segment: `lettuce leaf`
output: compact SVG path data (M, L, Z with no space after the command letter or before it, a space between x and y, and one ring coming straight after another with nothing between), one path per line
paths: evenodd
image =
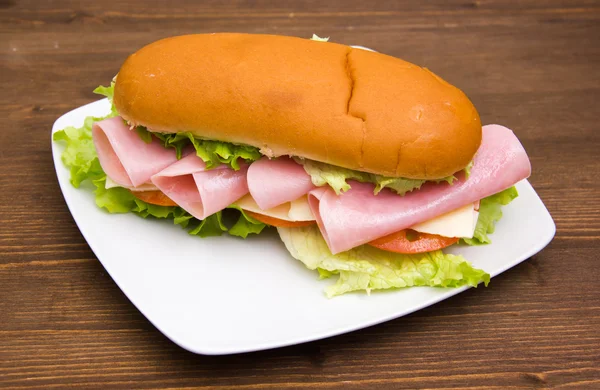
M216 236L220 236L223 232L227 232L227 227L223 224L222 217L222 212L220 211L214 214L213 214L202 220L194 219L195 225L187 232L191 235L194 235L202 237ZM182 211L184 209L178 208Z
M229 234L240 237L245 238L250 234L260 234L267 225L255 219L250 216L242 209L238 205L233 204L227 208L233 209L237 209L240 214L238 219L234 225L229 229Z
M171 133L160 133L150 132L142 126L138 126L136 130L139 136L146 142L150 142L153 136L159 139L165 148L176 148L177 158L181 158L183 149L189 145L193 145L197 155L206 163L208 170L221 164L225 164L236 170L240 170L240 160L249 163L257 160L262 156L258 148L247 145L240 145L227 142L199 139L189 132Z
M304 263L307 268L318 271L321 278L328 278L338 274L337 282L325 289L327 297L332 297L352 291L363 290L369 293L371 290L409 287L416 286L449 287L471 286L475 287L482 282L487 286L490 280L490 274L475 268L461 256L445 254L441 251L410 255L391 253L366 245L335 255L331 253L317 227L310 226L295 228L278 228L281 239L292 256Z
M518 196L517 188L513 186L503 191L485 198L480 201L479 215L473 238L464 238L460 241L468 245L482 245L491 243L491 239L487 235L492 234L495 230L495 223L501 219L502 215L501 207L507 205Z
M375 184L374 194L378 194L383 188L388 188L394 191L400 195L404 195L408 192L419 189L427 180L415 179L386 177L386 176L372 174L349 169L307 159L295 158L295 161L302 165L307 173L309 174L314 185L319 186L329 185L338 195L350 189L350 185L346 182L349 180L356 180L362 182L367 182ZM455 176L449 176L445 178L434 181L441 182L445 181L451 184L455 180ZM470 170L471 164L465 170Z
M98 86L93 92L100 95L104 96L107 98L111 105L111 111L109 115L106 117L112 117L117 116L119 115L115 107L113 102L115 82L116 80L116 76L111 82L109 86Z
M74 187L78 188L82 182L88 180L95 185L95 201L98 207L105 209L110 213L124 213L131 212L143 218L172 218L174 223L187 230L189 234L203 237L220 235L226 231L232 235L245 238L250 234L258 234L266 226L241 212L238 220L230 230L223 222L221 212L216 213L203 220L198 220L181 208L153 205L136 198L129 190L119 187L105 189L106 175L100 164L93 144L91 131L93 123L112 116L112 113L105 117L88 117L84 120L84 124L81 128L68 127L53 134L53 140L57 142L64 141L66 146L61 156L63 163L69 168L71 175L70 181Z
M98 179L92 181L96 188L94 192L95 194L95 201L97 206L105 209L110 213L126 213L132 211L136 204L135 198L128 189L117 187L105 189L106 175Z
M376 186L374 192L376 194L386 187L396 192L401 195L405 195L406 193L411 191L415 189L419 189L425 182L425 180L416 179L394 178L387 177L376 175L371 175L373 181Z
M311 40L322 42L329 42L327 41L331 38L330 37L322 38L320 37L315 34L314 33L310 39Z
M53 134L53 141L66 141L66 147L61 155L61 159L64 165L70 169L70 181L73 186L78 188L83 181L87 179L94 180L105 176L97 157L92 138L92 127L94 122L104 119L103 117L86 117L82 128L68 127Z
M472 166L473 168L474 162L472 159L468 164L463 171L464 171L465 175L465 178L468 179L470 177ZM451 185L451 182L450 183Z
M334 166L325 163L299 158L295 158L295 161L303 166L306 172L311 176L311 180L315 186L320 186L329 185L338 195L350 189L350 186L347 182L347 180L356 180L362 182L366 182L370 181L370 175L367 173Z

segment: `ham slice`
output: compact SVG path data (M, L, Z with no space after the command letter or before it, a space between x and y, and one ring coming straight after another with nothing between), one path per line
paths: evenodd
M311 179L302 166L289 157L282 156L276 159L271 159L264 157L250 165L248 169L248 184L249 190L256 204L263 210L267 210L287 202L295 200L306 194L315 187L312 183Z
M92 130L93 141L101 165L106 174L118 185L129 188L141 186L149 181L152 176L177 161L176 153L174 149L163 147L158 140L154 139L149 143L144 142L137 133L129 128L121 117L114 117L94 123Z
M224 164L206 171L206 164L195 154L190 154L150 178L153 184L160 189L163 193L196 218L203 219L227 207L249 192L246 178L248 166L243 164L237 172Z
M332 253L339 253L436 217L506 189L530 175L531 167L526 153L519 141L511 130L499 125L483 126L483 136L482 143L475 157L470 176L467 181L461 173L454 184L429 182L416 191L400 196L388 190L381 191L377 196L373 195L373 185L367 183L351 182L351 189L338 197L331 188L319 188L309 192L309 203L321 231Z

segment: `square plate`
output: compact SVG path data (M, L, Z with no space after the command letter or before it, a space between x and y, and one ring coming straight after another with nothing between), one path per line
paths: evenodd
M146 220L132 214L109 214L95 206L93 191L71 187L69 173L59 158L64 145L52 142L53 157L60 186L73 218L91 248L112 278L136 307L164 334L175 343L192 352L204 354L225 354L255 351L311 341L348 332L400 317L460 293L467 288L450 289L419 287L384 293L353 293L327 300L323 291L329 281L318 281L317 273L306 269L304 265L290 256L274 231L244 240L228 236L203 239L189 235L169 221ZM545 206L527 180L517 184L520 196L504 209L504 218L498 223L492 245L477 247L455 247L448 252L462 254L476 266L495 276L537 253L549 243L555 234L555 225ZM64 115L54 123L53 132L68 126L81 126L86 116L103 116L109 111L109 103L104 99L76 109Z

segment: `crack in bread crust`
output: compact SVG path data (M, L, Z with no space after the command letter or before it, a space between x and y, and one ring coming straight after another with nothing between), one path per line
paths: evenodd
M397 155L396 168L395 172L397 177L401 175L399 173L400 169L400 165L402 148L403 145L400 145L399 149L398 147Z
M346 106L346 111L347 115L361 120L362 136L360 146L359 169L364 167L364 147L366 139L367 128L366 127L366 120L364 117L355 114L351 112L351 104L354 93L355 85L356 81L354 76L352 72L352 68L350 58L351 53L353 49L349 49L346 54L345 59L345 66L346 72L349 82L349 94Z
M351 50L348 50L345 57L345 69L349 82L349 94L348 99L346 105L346 111L347 115L352 116L350 112L350 107L353 96L354 91L354 87L355 81L352 75L350 60L349 55L350 57Z

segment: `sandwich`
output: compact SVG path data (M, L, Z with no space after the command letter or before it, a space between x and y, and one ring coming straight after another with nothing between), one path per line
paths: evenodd
M284 36L220 33L172 37L149 44L127 58L110 86L94 90L109 99L112 108L105 118L88 117L81 128L65 128L54 135L54 140L67 143L61 159L71 172L71 183L76 187L86 180L94 184L96 204L110 213L132 212L145 218L169 218L193 235L204 237L227 234L243 239L274 227L291 255L324 278L336 279L325 291L329 297L349 292L420 286L450 287L487 285L490 276L461 256L445 253L442 249L455 245L487 245L502 213L501 209L518 195L514 185L531 174L531 166L524 148L511 130L499 125L482 125L477 110L464 93L429 70L388 55L334 43L319 38L305 39Z

